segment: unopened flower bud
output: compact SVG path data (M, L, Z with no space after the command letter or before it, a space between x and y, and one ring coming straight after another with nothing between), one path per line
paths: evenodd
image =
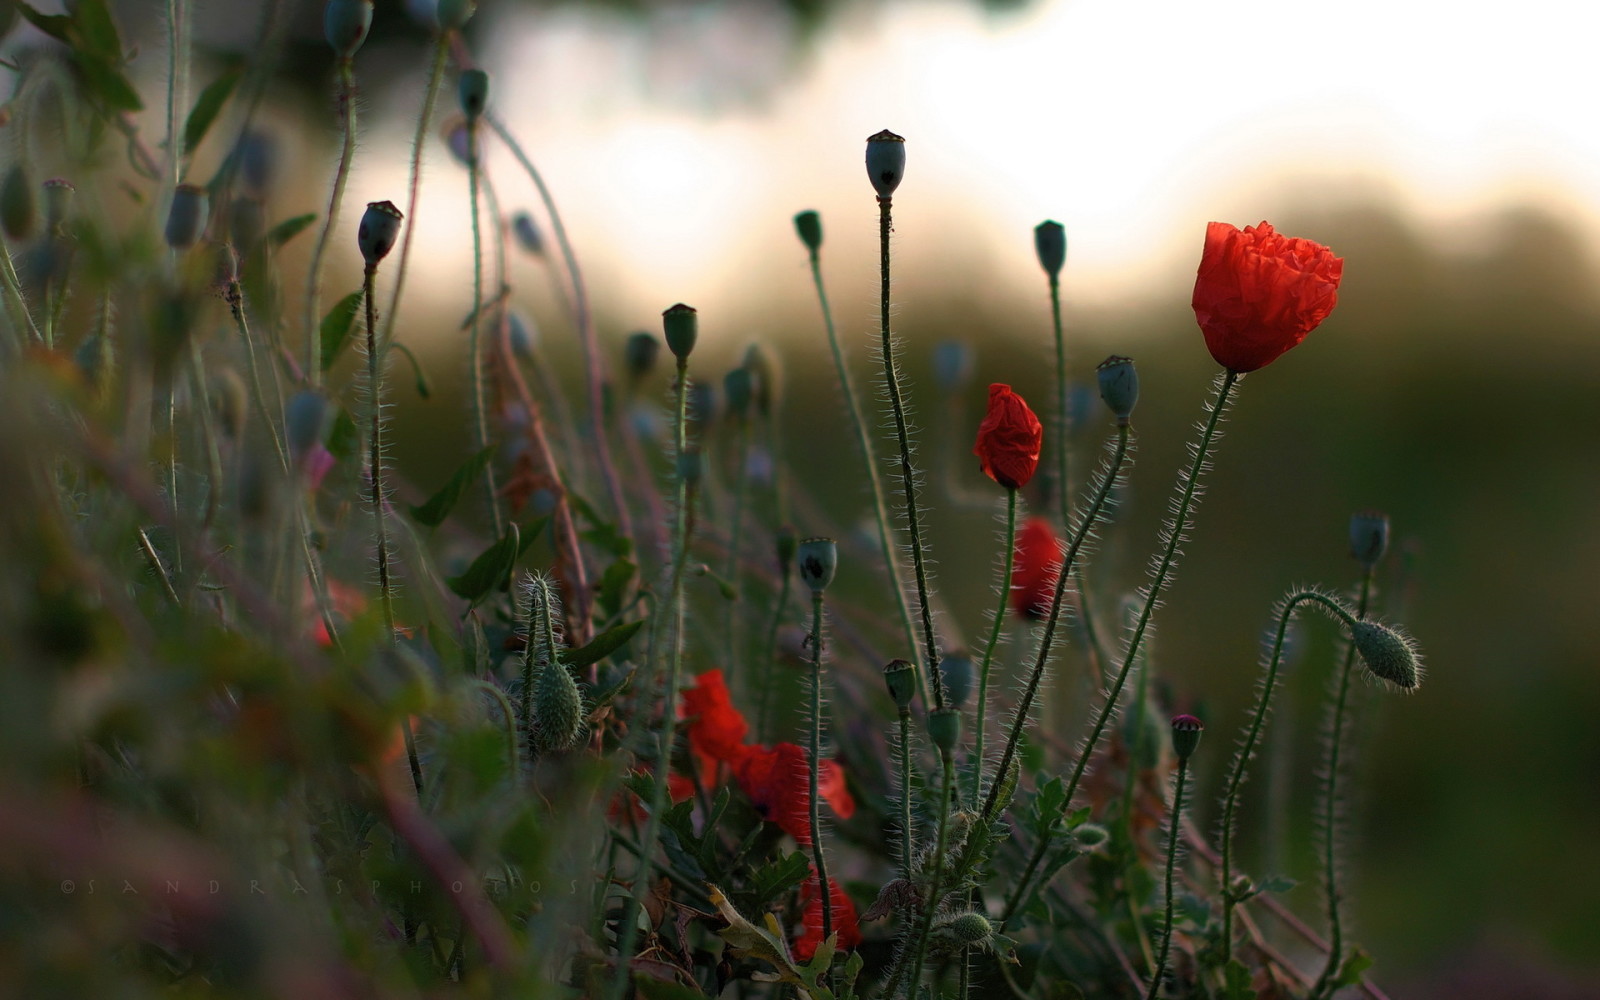
M936 709L928 714L927 725L929 736L936 748L944 755L952 753L960 741L962 728L962 718L959 710L949 707Z
M1198 747L1203 729L1203 722L1193 715L1181 714L1170 719L1173 751L1180 761L1187 761Z
M831 538L816 537L803 540L798 546L798 561L801 580L816 594L824 592L834 578L838 559L836 542Z
M180 184L174 190L164 233L166 244L173 249L184 250L194 246L198 241L205 227L208 199L206 189L198 185Z
M638 331L629 336L624 345L624 358L627 369L634 378L638 379L649 375L654 368L658 358L661 345L659 340L652 334L646 331Z
M486 107L489 90L489 75L483 69L468 69L461 73L458 82L458 99L461 110L469 121L474 121L482 115Z
M943 657L939 665L949 703L957 708L963 707L967 702L972 692L975 671L973 662L970 657L963 653L954 653Z
M69 213L75 191L74 185L64 179L52 178L43 182L43 197L46 227L52 231L58 230L66 220Z
M966 912L951 918L945 926L961 941L968 944L979 944L989 939L993 931L991 923L983 914L976 912Z
M513 308L507 312L508 331L513 351L518 358L524 361L532 361L539 337L538 328L531 318L518 309Z
M336 55L342 58L351 58L360 47L369 32L374 10L373 0L328 0L324 13L324 26L325 38Z
M1073 829L1072 836L1075 846L1081 851L1093 851L1104 845L1109 840L1109 834L1105 827L1094 823L1084 823Z
M404 216L391 201L369 202L358 229L358 245L368 268L374 268L393 248L398 239Z
M1387 515L1378 511L1361 511L1351 517L1349 529L1351 556L1370 572L1382 559L1386 552L1389 539L1389 520Z
M518 211L511 220L511 229L518 246L526 253L532 256L543 256L545 249L542 235L531 215L525 211Z
M729 371L724 378L724 392L727 402L729 415L741 422L747 419L754 395L754 376L748 369L741 367Z
M697 313L695 309L682 303L677 303L663 312L663 321L665 337L669 349L680 362L686 361L694 349L698 336Z
M794 223L798 237L811 253L815 253L819 250L823 239L822 227L819 214L813 210L807 210L799 213L794 217Z
M1351 630L1352 640L1363 661L1374 676L1394 684L1407 691L1415 690L1420 684L1422 671L1419 657L1413 640L1396 629L1368 620L1357 620Z
M476 0L437 0L435 15L437 25L442 31L460 30L474 14L476 7Z
M445 122L442 133L446 146L452 157L461 166L469 168L473 167L474 137L465 120L459 117L454 117Z
M1132 359L1122 356L1112 355L1099 364L1096 370L1101 397L1117 419L1118 426L1127 426L1132 411L1138 402L1139 388L1137 372Z
M1035 227L1034 232L1036 253L1041 266L1051 279L1058 278L1064 264L1067 246L1064 227L1059 223L1052 220L1048 220Z
M972 346L965 340L949 339L937 343L934 348L932 358L934 379L939 388L947 394L953 395L963 390L970 381L973 372L974 360Z
M786 577L794 563L797 553L799 541L796 530L791 525L782 525L776 533L775 545L780 577Z
M907 713L917 692L917 677L915 665L906 659L893 659L884 668L885 683L899 713L903 715Z
M316 445L321 443L332 420L332 408L328 398L318 391L303 390L290 399L286 407L285 417L286 437L292 459L298 465Z
M886 129L867 139L866 167L869 178L880 199L889 199L902 180L906 162L905 139Z
M251 129L241 134L233 152L238 171L245 192L258 198L264 198L277 178L279 171L280 152L278 141L272 133Z

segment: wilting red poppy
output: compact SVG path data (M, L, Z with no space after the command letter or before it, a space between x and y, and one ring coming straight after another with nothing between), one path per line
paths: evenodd
M816 873L814 867L801 889L802 918L802 933L793 943L794 954L800 961L809 961L823 942L823 906ZM831 898L833 930L837 937L837 950L848 951L859 946L862 940L855 906L836 879L829 878L829 894Z
M1325 246L1307 239L1283 237L1264 221L1258 226L1239 229L1227 223L1210 222L1191 304L1211 355L1220 364L1234 373L1244 373L1260 369L1297 344L1329 315L1336 303L1344 262Z
M689 746L696 752L715 761L734 763L747 750L743 743L750 727L742 714L732 705L730 693L720 669L713 669L697 676L695 685L682 693L682 716L693 718L688 727Z
M1031 480L1038 466L1042 440L1042 424L1022 397L1005 384L995 383L990 385L987 413L979 427L973 452L980 460L984 473L1007 489L1020 489Z
M772 747L761 746L747 747L734 766L734 779L766 820L775 823L802 845L811 845L809 818L809 777L806 751L796 744L785 742ZM836 761L826 760L819 763L819 794L840 818L849 818L855 812L855 803L846 786L842 767Z
M1017 537L1011 586L1012 605L1017 614L1025 619L1040 620L1048 617L1053 600L1062 553L1061 545L1049 520L1038 515L1027 519Z

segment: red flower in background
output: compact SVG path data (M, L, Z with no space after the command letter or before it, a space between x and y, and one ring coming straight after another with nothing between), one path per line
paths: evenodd
M793 949L795 957L802 961L809 961L823 942L823 907L816 872L814 867L801 889L802 919L803 932L794 942ZM834 932L837 936L837 950L842 951L852 950L860 945L862 937L854 904L835 879L828 879Z
M811 845L809 817L809 776L806 751L796 744L785 742L769 748L764 746L748 747L734 766L734 778L766 820L776 824L803 846ZM840 818L849 818L855 812L855 804L846 786L842 767L836 761L828 760L819 763L819 794Z
M1191 304L1211 355L1220 365L1237 374L1262 368L1296 345L1329 315L1335 305L1344 262L1327 247L1310 240L1280 236L1269 223L1239 229L1227 223L1210 222Z
M1017 537L1011 586L1012 605L1017 614L1025 619L1040 620L1048 617L1058 579L1062 551L1060 543L1049 520L1039 516L1029 517Z
M979 427L973 452L980 460L984 473L1006 489L1020 489L1031 480L1038 466L1042 441L1042 424L1023 398L1005 384L995 383L990 385L987 413Z
M744 741L749 729L747 721L732 704L730 694L721 670L713 669L697 676L695 685L682 693L682 715L693 718L688 727L689 744L694 751L715 761L733 763L747 751Z

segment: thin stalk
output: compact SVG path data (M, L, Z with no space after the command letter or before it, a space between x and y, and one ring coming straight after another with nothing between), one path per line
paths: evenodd
M520 754L518 748L518 732L517 715L504 691L498 686L480 678L470 678L468 683L491 697L499 707L507 735L507 745L508 763L514 784L520 783Z
M182 604L174 588L168 572L162 563L145 529L140 528L137 532L141 552L161 585L163 595L174 608L180 608Z
M184 0L166 0L168 34L166 110L166 154L167 158L166 183L169 187L175 187L181 179L181 145L179 117L187 73L187 14Z
M891 197L879 197L880 275L880 311L881 347L886 384L894 419L900 455L900 468L923 637L922 675L931 677L934 709L942 709L946 703L933 622L917 496L916 475L911 459L909 435L890 325L890 300L891 278L890 237L892 229Z
M1342 960L1342 924L1340 906L1342 899L1338 886L1337 851L1338 836L1337 781L1340 766L1344 718L1356 650L1353 642L1347 642L1343 661L1341 665L1331 729L1331 737L1323 797L1324 854L1323 863L1329 926L1329 951L1325 965L1311 992L1312 997L1321 997L1327 992ZM1362 580L1356 615L1356 619L1365 619L1368 612L1375 572L1369 567Z
M916 632L907 598L898 551L892 540L889 525L888 504L873 447L856 396L836 330L820 267L820 247L809 250L810 267L814 285L822 313L831 353L852 429L864 462L873 498L873 509L880 549L890 576L891 585L901 619L907 650L917 650ZM918 671L918 679L925 705L932 704L927 670Z
M7 242L0 239L0 280L4 281L11 323L19 340L24 329L31 334L33 340L43 344L44 338L28 308Z
M808 753L809 807L809 827L822 907L823 940L827 941L833 934L832 902L822 839L819 799L819 777L822 725L822 658L823 592L815 589L813 597L811 643L811 720Z
M975 810L981 791L988 701L987 697L993 655L1003 628L1011 587L1011 580L1014 563L1017 508L1017 490L1007 489L1007 518L1004 539L1004 564L999 591L1000 597L980 665L973 755L975 763L972 786L970 790L970 804Z
M1049 274L1049 289L1055 349L1056 404L1052 432L1056 443L1057 459L1056 467L1059 505L1063 524L1070 524L1070 503L1071 497L1068 460L1069 456L1068 439L1069 428L1068 411L1069 399L1065 349L1060 297L1060 283L1058 274Z
M1129 757L1129 769L1121 794L1119 821L1122 831L1123 842L1128 846L1129 854L1123 880L1124 898L1130 921L1147 965L1154 965L1155 961L1143 920L1133 894L1132 870L1140 865L1133 821L1134 803L1140 769L1140 756L1149 744L1146 734L1146 720L1149 681L1148 658L1134 664L1137 675L1128 749Z
M1156 1000L1168 961L1174 920L1174 876L1177 848L1181 833L1181 821L1183 798L1188 769L1188 759L1180 759L1172 808L1165 869L1165 913L1164 926L1159 956L1150 980L1147 1000Z
M751 421L746 417L739 417L739 438L736 455L735 487L727 564L724 577L733 592L733 599L728 602L728 612L725 630L724 662L731 665L743 658L738 655L740 585L743 520L749 492L749 478L748 471L751 430Z
M937 828L933 873L929 886L929 896L924 906L922 916L909 948L902 951L884 994L885 998L892 998L901 979L905 979L906 987L905 996L909 999L915 997L925 958L927 941L935 913L942 896L945 857L948 844L950 806L954 790L954 766L952 753L941 751L942 782L941 791L942 800Z
M910 714L907 709L898 715L899 741L895 751L898 763L901 796L900 805L901 877L909 883L913 875L914 835L912 820L912 809L910 725Z
M383 469L383 454L382 383L380 375L380 354L377 338L377 323L375 299L375 266L367 265L364 272L367 366L371 409L369 433L370 489L369 499L372 506L377 553L377 564L380 595L387 644L394 643L395 627L390 561L391 554L387 534Z
M442 80L449 49L449 32L439 31L434 40L434 52L417 127L413 140L408 189L408 205L404 216L407 221L402 235L393 289L384 321L381 343L387 346L392 340L405 280L408 271L409 253L417 226L417 214L420 190L422 161L438 93Z
M469 338L469 372L475 449L481 451L489 445L485 396L481 335L483 302L483 252L479 214L479 175L481 170L478 148L479 136L476 118L468 122L468 158L470 214L473 243L473 305ZM504 527L493 461L483 467L493 528L496 537L503 535Z
M313 248L308 276L303 319L306 339L306 373L311 387L317 387L322 383L320 301L326 251L337 223L354 153L357 120L352 57L340 58L338 66L339 100L341 115L341 152L330 197L328 210Z
M1131 667L1139 653L1156 605L1167 584L1176 561L1177 548L1190 526L1189 515L1198 498L1200 478L1205 471L1208 456L1233 390L1243 375L1226 370L1218 379L1216 393L1189 469L1178 481L1173 516L1163 528L1163 550L1145 594L1145 600L1123 656L1116 679L1107 695L1086 743L1081 751L1066 788L1061 813L1054 818L1030 860L1024 878L1017 883L1002 918L1002 927L1023 897L1027 882L1049 849L1054 831L1071 805L1085 772L1117 702Z

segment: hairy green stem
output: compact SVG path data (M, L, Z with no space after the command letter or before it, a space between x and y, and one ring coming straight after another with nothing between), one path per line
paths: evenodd
M1164 927L1159 955L1150 980L1147 1000L1156 1000L1168 961L1175 913L1174 881L1177 847L1181 834L1181 821L1183 798L1188 769L1188 759L1180 759L1171 814L1165 869L1165 906Z
M470 219L473 241L473 304L469 337L469 373L475 449L481 451L489 446L481 339L481 318L484 306L483 295L483 251L479 216L480 160L478 150L479 136L477 122L474 118L468 125ZM484 473L490 511L495 537L500 537L504 530L493 460L485 464Z
M895 751L898 763L900 786L900 856L901 877L909 883L913 875L914 835L912 816L911 760L912 752L910 743L911 731L909 710L901 710L898 716L899 741Z
M325 263L325 255L338 219L354 155L357 111L355 98L352 57L344 57L339 60L338 70L341 140L341 150L328 207L316 242L313 247L307 281L303 318L306 342L306 375L311 386L316 387L322 383L320 301Z
M811 676L810 705L811 713L808 755L809 803L809 828L822 907L822 927L824 942L833 936L833 925L831 892L828 880L820 819L819 782L822 724L822 662L823 592L817 589L813 594L811 645Z
M404 217L407 221L401 239L394 283L380 341L386 348L392 339L408 267L412 238L417 228L417 214L421 182L422 160L449 50L449 32L439 31L433 40L434 50L417 129L413 138L408 191L408 204Z
M727 565L724 576L733 593L733 599L728 602L725 630L724 662L731 665L740 661L738 637L741 617L739 613L740 593L742 533L744 516L749 490L748 472L751 426L748 417L740 417L739 422L739 440L736 453L735 488L729 540ZM747 685L749 678L743 679Z
M973 756L974 760L972 785L970 789L970 804L975 810L981 793L988 700L988 691L993 655L1003 628L1010 595L1014 562L1017 507L1017 489L1007 489L1007 515L1004 545L1003 569L999 591L1000 597L980 664Z
M375 299L375 266L369 264L364 270L364 287L368 388L370 394L369 437L370 488L369 499L372 506L380 598L387 644L394 643L395 629L389 546L385 513L386 500L383 471L383 437L381 361L377 335L377 323Z
M903 949L884 994L885 998L892 998L901 979L905 979L907 1000L914 998L921 978L927 943L935 913L943 896L945 857L948 845L949 819L954 788L954 762L951 752L940 750L942 775L941 800L937 828L932 876L928 886L929 895L909 948Z
M1068 406L1069 400L1065 348L1060 298L1060 283L1058 275L1049 275L1049 289L1055 349L1056 404L1052 430L1056 445L1057 459L1056 470L1059 505L1063 524L1070 524L1071 497L1068 460L1069 456L1068 438L1069 428Z

